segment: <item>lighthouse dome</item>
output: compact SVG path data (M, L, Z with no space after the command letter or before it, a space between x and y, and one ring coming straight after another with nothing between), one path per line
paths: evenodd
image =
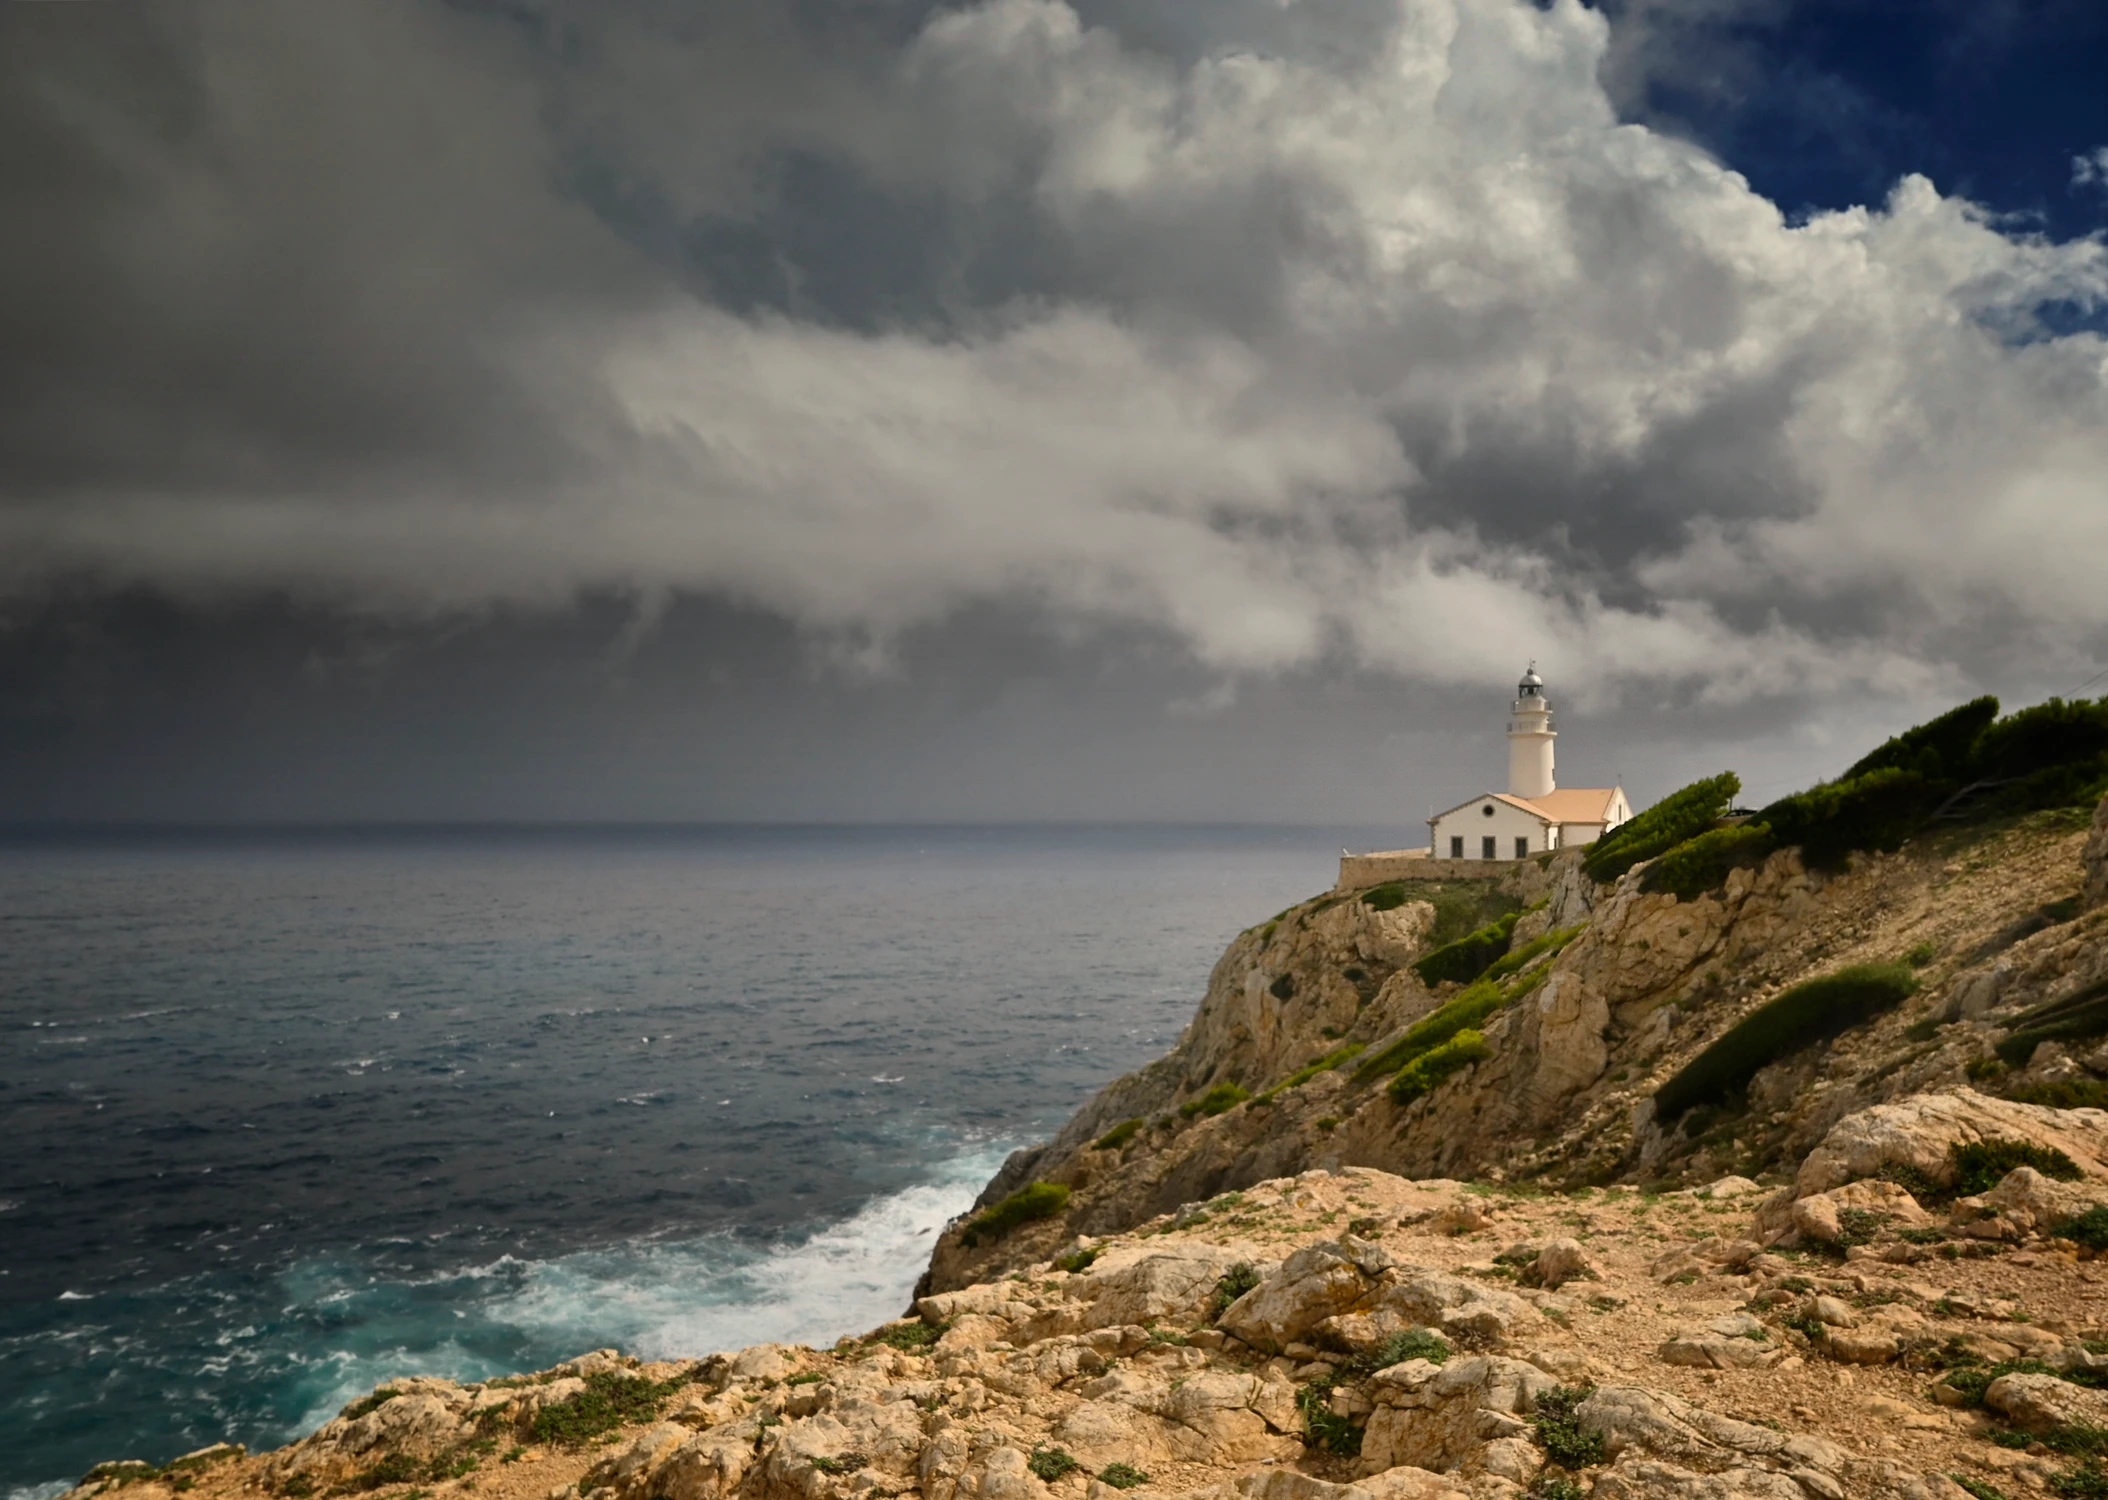
M1518 684L1518 698L1542 697L1543 681L1536 671L1532 661Z

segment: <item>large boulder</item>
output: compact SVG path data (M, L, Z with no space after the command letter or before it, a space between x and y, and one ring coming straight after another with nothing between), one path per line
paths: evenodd
M1296 1251L1278 1270L1232 1304L1219 1318L1220 1327L1255 1347L1275 1351L1302 1338L1328 1319L1361 1309L1376 1290L1370 1274L1387 1266L1389 1257L1378 1248L1350 1238L1346 1241L1322 1242Z
M1909 1166L1938 1182L1952 1179L1951 1146L1992 1139L2019 1140L2064 1151L2089 1179L2108 1181L2108 1112L2090 1109L2063 1110L1983 1096L1962 1085L1946 1091L1922 1094L1858 1111L1841 1119L1803 1161L1794 1184L1797 1198L1823 1193L1875 1175L1889 1165Z

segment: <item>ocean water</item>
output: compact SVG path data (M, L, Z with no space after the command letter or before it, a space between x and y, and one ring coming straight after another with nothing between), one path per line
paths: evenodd
M472 1378L543 1365L603 1344L663 1358L782 1338L824 1342L899 1314L935 1236L1015 1146L1046 1136L1099 1084L1167 1049L1193 1011L1213 962L1235 931L1329 885L1340 846L1382 846L1383 830L1118 827L400 831L7 837L0 854L0 1496L37 1500L107 1457L162 1459L221 1438L275 1446L387 1377L418 1371Z

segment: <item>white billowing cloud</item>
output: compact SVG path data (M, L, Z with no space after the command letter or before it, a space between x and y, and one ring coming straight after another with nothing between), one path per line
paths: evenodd
M1479 682L1534 654L1559 671L1690 684L1716 700L1858 687L1934 691L1968 662L2108 633L2108 344L2036 324L2043 301L2108 302L2108 252L2019 237L1912 177L1883 205L1793 222L1704 152L1618 119L1598 80L1607 23L1574 0L1400 0L1382 46L1350 56L1221 50L1187 66L1133 49L1055 0L995 0L936 16L847 111L800 125L799 145L899 203L932 205L927 257L939 267L983 253L958 229L1012 215L1049 266L1038 285L990 300L962 273L945 316L870 330L668 296L654 313L558 315L522 360L593 377L601 405L571 414L579 467L538 492L248 493L235 498L127 494L6 519L0 545L43 566L235 583L265 576L391 607L560 599L583 587L710 590L828 629L885 636L988 599L1170 634L1212 669L1271 672L1334 657L1410 676Z
M2108 187L2108 146L2104 146L2074 157L2072 163L2072 182L2075 187L2088 186L2099 186Z

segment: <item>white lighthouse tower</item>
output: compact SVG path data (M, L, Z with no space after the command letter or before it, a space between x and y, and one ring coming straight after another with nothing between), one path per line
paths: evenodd
M1511 711L1507 733L1510 751L1509 795L1529 801L1551 794L1555 789L1553 712L1543 693L1543 684L1532 661L1521 679Z

